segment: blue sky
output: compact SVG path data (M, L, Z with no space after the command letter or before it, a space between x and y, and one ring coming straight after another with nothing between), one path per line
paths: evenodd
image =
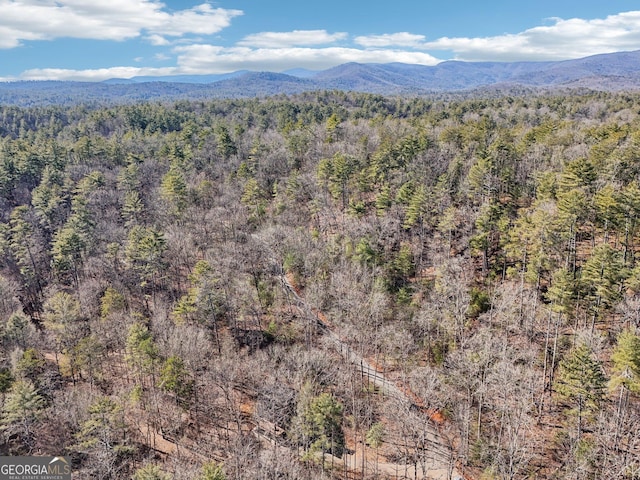
M444 60L503 61L561 60L603 53L640 49L640 4L628 0L536 1L501 0L481 2L474 0L367 0L280 1L254 0L164 0L0 0L0 80L43 79L83 80L95 81L144 75L212 74L243 70L285 71L293 68L322 69L348 62L375 63L398 62L434 65Z

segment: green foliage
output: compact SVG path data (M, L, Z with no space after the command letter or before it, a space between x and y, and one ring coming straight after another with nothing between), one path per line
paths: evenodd
M410 296L409 280L415 273L416 266L411 246L407 244L402 244L398 252L390 260L385 263L385 283L388 291L394 293L398 293L402 291ZM358 252L358 247L355 251Z
M4 394L8 392L11 388L13 384L15 379L10 369L8 368L0 368L0 394Z
M72 375L86 373L91 381L102 378L100 370L102 356L105 350L103 345L95 335L88 335L77 342L67 353L68 360Z
M48 299L44 307L44 323L46 327L53 331L56 335L61 352L67 351L73 347L81 338L85 336L86 330L85 319L81 312L80 305L76 298L65 292L57 292Z
M380 258L380 254L375 247L371 245L370 241L366 238L361 238L355 247L354 258L356 260L360 263L364 265L374 266L379 263Z
M44 358L37 350L30 348L23 352L16 365L15 372L17 376L33 382L37 382L40 376L44 372L44 368L46 363Z
M560 268L553 273L551 284L546 293L547 299L552 302L551 307L552 311L563 314L571 314L575 302L574 301L576 287L576 283L571 273L566 268Z
M293 276L294 280L298 286L304 277L304 271L305 267L304 258L297 252L293 251L289 251L285 253L283 260L283 268L284 272Z
M77 443L75 447L81 451L89 452L93 450L100 450L111 452L116 455L120 455L131 452L131 448L127 446L126 433L126 425L123 407L115 400L109 397L103 396L95 400L88 409L89 418L80 424L80 429L76 435Z
M341 121L337 114L333 113L326 121L326 141L330 143L336 141L339 135L339 128Z
M126 342L126 359L129 365L136 369L139 373L147 373L153 370L159 358L159 354L158 349L148 328L143 324L136 322L130 326Z
M592 309L598 313L605 309L611 308L621 297L621 283L626 275L619 252L614 249L608 244L601 244L596 247L582 269L580 280L585 292L586 297L592 301Z
M380 448L383 442L386 433L384 424L380 422L375 422L369 429L366 434L366 440L367 444L374 448Z
M126 259L129 266L132 270L138 274L142 287L153 280L157 280L165 266L164 254L166 250L166 241L163 233L154 228L134 225L129 232L125 252Z
M13 385L5 400L2 416L0 422L0 429L5 431L10 435L16 433L20 435L27 450L27 454L31 452L33 444L33 429L34 425L40 418L46 405L44 397L40 395L37 389L31 382L23 380L18 380Z
M611 356L613 364L612 375L610 382L611 389L614 389L621 385L636 394L640 394L640 337L629 331L622 331L617 338L617 344Z
M214 270L208 262L201 260L194 266L193 271L189 278L191 285L187 293L180 298L176 304L173 311L174 316L180 321L189 320L194 320L202 325L213 327L215 331L217 321L218 322L227 314L227 305L224 293Z
M226 480L226 476L222 466L212 461L206 463L202 465L200 473L196 480Z
M425 185L418 185L415 189L409 199L405 212L405 217L403 225L404 229L408 229L422 222L427 210L427 206L428 194Z
M165 390L173 393L180 399L185 399L190 396L193 390L193 380L190 379L186 368L182 359L174 355L166 359L160 373L160 387Z
M591 161L585 158L580 158L567 163L560 177L558 184L560 189L564 191L576 190L582 188L590 189L597 177L597 174L594 166Z
M261 218L264 216L266 207L265 194L264 192L255 178L249 178L245 184L241 200L243 204L251 209L255 218Z
M132 475L132 480L171 480L172 476L165 472L157 465L150 464L136 470L133 476Z
M128 225L139 223L143 220L144 204L138 191L127 191L124 197L121 215L125 220Z
M467 315L472 318L476 318L480 315L490 310L491 306L491 299L488 293L485 291L474 286L469 292L470 298L469 307L467 311Z
M216 148L218 155L226 159L237 154L237 147L230 134L228 129L225 125L219 124L215 129Z
M68 206L69 195L68 192L69 187L62 171L53 166L47 165L44 170L40 183L33 191L32 196L32 204L37 217L41 224L50 230L54 229L61 224L65 215L65 210Z
M606 389L606 379L600 362L594 358L590 348L584 344L580 344L567 355L560 363L555 388L559 395L574 407L570 412L578 416L579 421L597 411L605 397Z
M469 170L467 181L468 182L471 195L483 199L492 193L493 187L493 166L492 161L488 158L480 158Z
M172 163L168 172L163 177L161 181L161 195L172 207L174 213L181 214L187 206L188 191L184 173L181 167L175 163ZM135 204L131 204L127 210L131 211Z
M100 308L101 318L105 319L109 317L111 314L124 311L126 307L126 297L109 285L100 299Z
M303 404L298 406L301 411L300 419L302 423L301 427L308 446L311 452L327 452L339 457L344 453L345 441L344 434L342 430L342 417L343 407L330 393L324 393L316 397L302 399Z
M382 218L387 210L392 204L391 190L389 186L385 184L380 190L376 198L376 204L375 202L376 210L376 214Z
M414 181L409 180L401 185L396 194L396 201L401 204L408 205L413 197L417 187Z
M318 163L317 170L317 178L326 185L333 198L337 200L341 199L342 208L345 209L349 203L350 193L351 190L350 185L351 181L359 166L358 159L350 155L343 154L338 152L330 159L323 159Z
M63 275L71 273L76 277L78 268L81 262L81 259L86 247L86 243L83 238L82 234L71 225L66 225L57 231L54 237L52 248L52 265L59 275Z
M21 313L15 313L10 316L5 325L2 334L3 341L10 344L14 344L22 348L26 348L27 342L30 337L34 335L35 331L35 327L27 316Z

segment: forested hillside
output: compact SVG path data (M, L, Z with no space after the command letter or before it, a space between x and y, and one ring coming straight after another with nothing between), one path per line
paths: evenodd
M299 479L450 478L462 475L469 479L639 479L640 469L640 94L603 94L477 99L447 102L331 92L257 99L135 104L105 107L0 107L0 455L71 455L76 479Z

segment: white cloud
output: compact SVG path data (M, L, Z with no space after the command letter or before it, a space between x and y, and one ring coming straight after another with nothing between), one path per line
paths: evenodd
M189 75L223 73L242 69L255 70L283 71L294 68L323 69L349 62L370 63L382 63L397 62L432 65L440 61L426 53L387 49L367 50L335 47L325 48L295 48L252 49L247 47L234 47L228 48L211 45L187 45L173 48L178 55L178 66L157 68L124 66L98 69L75 70L69 69L33 69L25 71L17 78L0 78L0 81L23 80L52 80L101 81L113 78L130 78L136 76L158 76L188 74Z
M79 70L46 68L48 69L33 69L23 72L18 79L14 78L0 78L0 81L25 80L57 80L80 81L101 81L116 78L131 78L135 76L152 76L173 75L181 73L174 67L157 68L143 67L120 66L107 68Z
M175 52L179 54L178 59L179 68L187 73L222 73L241 69L280 71L294 68L324 69L348 62L371 63L382 63L399 62L416 64L433 65L441 61L426 53L387 49L376 49L366 50L354 48L339 47L311 48L294 47L288 48L268 48L254 49L247 47L236 47L228 48L210 45L189 45L175 48Z
M238 43L239 46L265 48L283 48L297 46L306 46L327 44L346 39L348 35L343 32L339 32L331 34L324 30L296 30L289 32L264 32L248 35Z
M92 0L0 0L0 48L12 48L18 46L25 40L49 40L63 37L121 41L147 33L151 42L160 45L164 44L166 36L179 37L188 34L213 34L228 26L233 18L244 13L239 10L231 10L213 7L207 3L188 9L171 12L165 10L165 5L157 0L109 0L108 2Z
M150 35L144 38L148 41L148 42L155 46L166 46L171 44L171 42L161 35L153 34L155 35Z
M407 32L397 32L399 33L366 36L359 36L354 39L354 43L368 48L373 47L401 46L408 47L420 47L426 37L423 35L412 34Z
M427 50L438 50L453 51L458 59L473 61L561 60L611 52L640 49L640 11L631 11L609 16L603 19L588 20L575 18L567 20L553 17L551 25L535 27L516 34L508 34L490 37L464 38L465 37L453 38L444 37L431 42L424 42L420 48Z

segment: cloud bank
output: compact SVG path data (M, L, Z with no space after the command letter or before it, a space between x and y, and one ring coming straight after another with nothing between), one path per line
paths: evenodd
M215 8L206 3L187 9L174 12L166 12L164 4L155 0L111 0L107 2L91 0L0 0L0 48L14 48L20 46L23 41L50 40L64 38L91 39L121 41L145 35L154 43L160 45L166 41L166 37L180 37L186 34L213 34L229 26L234 17L242 15L243 11Z
M545 61L578 58L597 54L640 49L640 11L629 11L599 19L586 20L577 18L570 19L550 18L551 25L534 27L519 33L494 36L469 38L465 37L444 37L428 42L424 36L403 32L399 33L356 37L355 42L364 47L411 47L419 50L453 52L455 59L467 61Z

